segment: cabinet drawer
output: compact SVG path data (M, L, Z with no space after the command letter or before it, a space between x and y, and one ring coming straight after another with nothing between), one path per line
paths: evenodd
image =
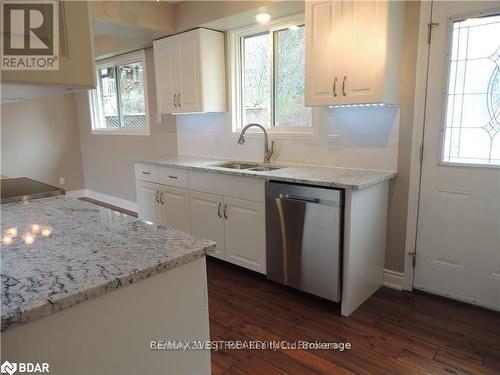
M158 183L159 184L183 188L188 188L188 175L187 171L180 169L156 166L152 165L135 163L135 172L136 180Z
M227 197L237 198L245 200L264 203L265 198L265 181L261 179L251 178L252 177L233 176L207 172L195 172L191 171L189 174L189 186L190 190L220 195Z

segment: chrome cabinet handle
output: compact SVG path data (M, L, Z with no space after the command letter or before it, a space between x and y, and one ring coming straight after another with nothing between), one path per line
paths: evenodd
M167 176L171 179L178 179L178 176L170 175Z
M177 97L178 107L181 107L181 94L179 93Z
M142 171L142 174L146 175L150 175L152 173L150 172Z
M159 201L158 194L159 196L159 191L156 191L155 198L156 202L159 203L161 203Z
M337 97L336 87L338 79L337 77L334 78L333 89L333 93L334 97Z
M218 214L219 218L222 218L221 210L222 206L222 203L219 203L218 206Z
M343 96L346 96L345 87L345 85L347 78L346 76L343 77L342 88L342 92Z
M163 205L165 203L163 199L163 196L164 192L161 192L160 195L160 203Z
M224 204L224 206L223 215L226 220L228 219L227 212L227 204Z
M174 94L173 99L173 103L174 107L178 107L177 106L176 102L177 94Z

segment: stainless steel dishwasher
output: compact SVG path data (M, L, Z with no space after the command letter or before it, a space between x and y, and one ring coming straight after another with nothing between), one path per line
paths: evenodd
M266 223L267 255L267 278L276 282L337 302L341 300L341 246L342 210L343 192L339 190L273 182L267 182L266 187Z

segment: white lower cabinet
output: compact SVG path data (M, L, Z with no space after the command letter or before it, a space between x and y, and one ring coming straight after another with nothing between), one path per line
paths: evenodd
M190 233L191 229L189 217L189 190L163 186L160 190L159 198L161 206L161 225L179 230L185 232Z
M148 182L141 181L137 181L138 215L140 219L151 222L157 225L161 225L189 233L191 231L189 217L189 191L185 189L176 188Z
M225 246L226 260L230 262L261 273L266 273L266 254L265 207L263 203L247 201L233 198L224 198L224 215L226 223L225 226Z
M263 203L255 202L192 191L190 195L190 207L192 234L198 237L211 240L217 243L216 252L209 254L218 258L261 273L266 273L265 244L265 211Z
M158 200L158 196L159 192L158 185L142 181L137 181L136 185L137 187L138 215L139 219L157 224L160 220L160 204Z
M223 207L223 197L217 195L191 191L190 198L191 232L194 236L215 241L217 245L215 252L211 253L211 255L224 260L225 258L225 241Z
M197 237L214 241L217 245L216 250L210 255L260 273L266 273L266 238L264 192L264 181L255 179L202 172L189 172L168 168L136 164L137 195L139 218L150 222L190 233Z

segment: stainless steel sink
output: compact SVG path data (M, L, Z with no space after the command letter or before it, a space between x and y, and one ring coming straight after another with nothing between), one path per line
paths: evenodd
M259 165L259 166L252 168L249 169L249 171L255 171L262 172L278 170L284 167L278 166L273 166L263 165Z
M212 166L222 168L253 171L262 172L271 171L283 168L283 166L275 166L249 162L228 161L214 164L210 165Z
M243 170L244 169L250 169L256 167L260 166L259 165L258 163L240 162L234 161L229 161L227 162L218 163L211 165L213 166L222 168L233 169Z

